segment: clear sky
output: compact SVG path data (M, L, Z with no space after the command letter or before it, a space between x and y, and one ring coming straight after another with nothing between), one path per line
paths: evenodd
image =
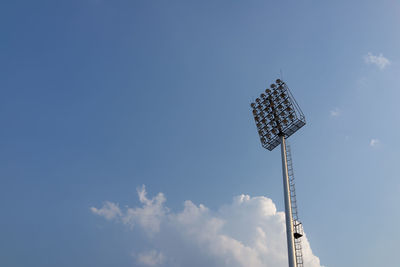
M216 217L230 218L224 208L238 195L263 196L273 200L279 212L284 209L279 148L269 152L260 146L249 103L281 74L306 115L307 125L289 139L292 147L300 215L313 252L324 266L392 266L396 265L400 235L399 125L400 73L400 2L396 0L330 1L132 1L89 0L45 1L4 0L0 4L0 262L0 266L142 266L165 262L169 253L152 250L151 239L137 226L132 227L96 216L91 208L100 208L106 200L124 206L139 207L160 192L164 194L169 212L178 216L182 210L184 201L207 207ZM136 190L146 185L148 197L139 201ZM156 252L154 263L140 253L145 249Z

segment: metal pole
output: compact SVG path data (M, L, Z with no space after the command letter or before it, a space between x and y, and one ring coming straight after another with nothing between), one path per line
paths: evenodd
M292 214L291 200L290 193L290 188L287 163L286 150L285 138L283 134L281 136L281 147L282 165L283 179L284 191L285 209L286 227L287 239L288 255L288 259L289 267L296 267L296 261L294 241L293 225Z

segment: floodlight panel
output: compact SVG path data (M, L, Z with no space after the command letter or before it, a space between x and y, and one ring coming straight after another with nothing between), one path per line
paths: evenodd
M268 150L272 150L280 144L280 135L284 135L287 139L290 136L303 126L305 125L305 118L300 108L295 100L286 84L282 81L278 79L276 84L271 84L272 90L267 88L264 93L261 94L251 106L253 109L253 113L262 146Z

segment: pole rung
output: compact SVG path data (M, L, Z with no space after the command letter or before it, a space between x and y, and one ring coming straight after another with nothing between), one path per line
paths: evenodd
M294 247L296 262L296 267L303 267L303 258L301 242L301 237L303 234L302 226L298 219L297 206L296 194L295 187L295 180L293 168L293 163L291 153L290 145L285 141L286 154L286 158L289 181L289 190L291 205L291 210L294 229L293 229L298 238L295 238L294 243L295 241L295 249Z

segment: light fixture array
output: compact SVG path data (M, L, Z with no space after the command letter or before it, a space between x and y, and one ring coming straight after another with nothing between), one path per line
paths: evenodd
M293 97L287 85L281 80L277 78L276 83L270 85L270 88L268 88L251 105L253 114L261 142L263 147L269 150L272 150L281 143L280 136L283 135L287 138L303 126L305 125L305 117L297 103Z

